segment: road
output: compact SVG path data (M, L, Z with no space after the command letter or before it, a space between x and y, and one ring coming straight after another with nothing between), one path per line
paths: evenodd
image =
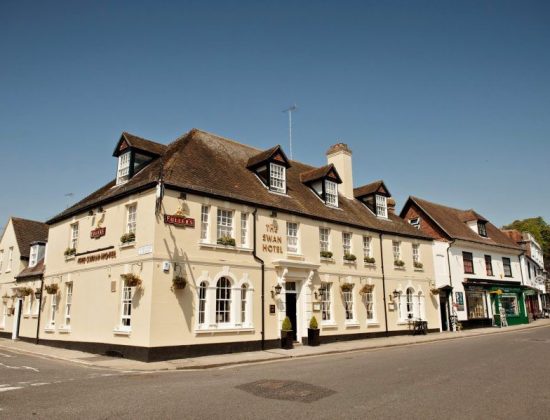
M290 419L366 419L390 418L447 419L497 419L550 418L550 326L508 333L400 347L198 371L185 371L146 373L118 372L0 350L0 418L92 418L140 419L144 418L227 419Z

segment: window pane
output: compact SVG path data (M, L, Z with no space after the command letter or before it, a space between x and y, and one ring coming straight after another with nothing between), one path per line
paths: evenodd
M286 193L285 167L272 163L270 165L270 189L277 192Z
M224 237L228 237L233 238L233 212L226 210L218 209L217 214L218 221L217 232L217 239Z
M293 253L298 253L298 225L297 223L287 222L287 251Z

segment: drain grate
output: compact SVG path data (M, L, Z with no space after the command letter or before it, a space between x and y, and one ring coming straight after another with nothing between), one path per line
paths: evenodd
M282 400L295 401L307 403L314 402L334 394L335 391L325 388L297 381L283 380L269 380L265 379L237 386L237 388L263 398Z

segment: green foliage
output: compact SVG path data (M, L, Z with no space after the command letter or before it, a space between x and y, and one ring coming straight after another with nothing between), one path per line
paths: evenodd
M315 316L312 316L312 317L309 324L309 328L312 329L318 329L318 321L317 321Z
M285 331L292 331L292 325L290 320L289 317L285 317L285 318L282 324L282 330Z
M541 217L534 217L521 220L516 220L510 224L503 226L503 229L514 229L523 232L528 232L532 234L537 242L540 244L543 250L545 262L547 269L550 267L550 225Z

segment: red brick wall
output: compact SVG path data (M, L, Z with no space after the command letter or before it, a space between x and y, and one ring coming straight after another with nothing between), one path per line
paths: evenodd
M409 204L408 208L404 216L405 221L408 223L410 219L413 219L419 217L420 219L420 230L429 235L433 238L437 240L443 240L447 241L448 239L444 233L424 212L413 203Z

